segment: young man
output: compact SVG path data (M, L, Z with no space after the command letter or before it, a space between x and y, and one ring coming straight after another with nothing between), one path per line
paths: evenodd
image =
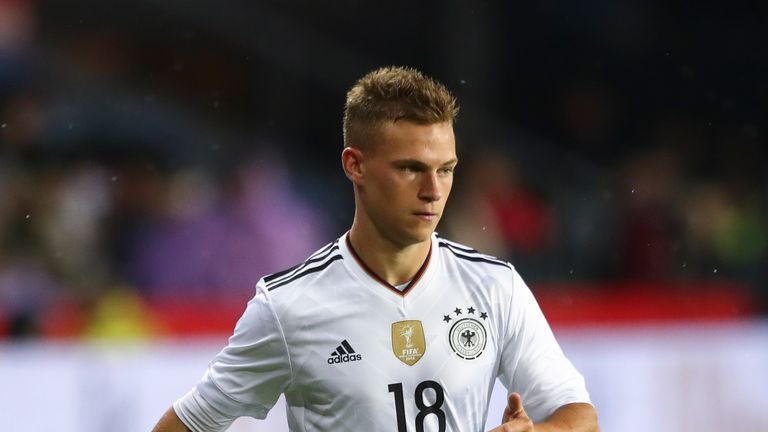
M596 416L581 376L564 356L529 289L511 265L435 235L450 190L457 161L453 125L457 110L453 96L440 84L410 68L382 68L365 75L348 93L345 111L342 167L353 185L356 207L351 230L298 266L263 278L225 349L214 359L200 383L168 410L154 431L222 431L238 416L264 418L281 393L286 396L290 431L481 431L485 424L488 399L497 376L511 393L501 426L493 431L598 431Z

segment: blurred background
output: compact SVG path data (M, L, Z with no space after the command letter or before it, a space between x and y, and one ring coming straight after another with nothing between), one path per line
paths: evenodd
M456 127L460 163L449 208L439 228L441 234L512 262L531 286L569 356L585 374L606 431L768 431L768 323L768 155L766 105L768 101L767 8L759 2L588 1L500 2L453 0L438 2L368 2L143 0L131 2L0 0L0 379L10 391L0 397L0 420L12 430L109 431L149 430L169 404L192 386L232 329L260 277L295 264L348 229L353 215L352 190L340 168L342 110L347 89L368 70L387 65L412 65L446 84L456 95L462 110ZM230 430L286 430L279 407L269 415L275 422L240 422ZM498 424L504 396L492 406L488 426Z

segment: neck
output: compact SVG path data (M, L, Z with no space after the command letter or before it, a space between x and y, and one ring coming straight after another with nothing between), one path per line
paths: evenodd
M431 244L431 238L421 242L404 246L398 245L378 233L363 229L355 220L349 233L349 239L358 256L366 265L372 271L383 280L393 286L401 285L411 280L421 268L429 253Z

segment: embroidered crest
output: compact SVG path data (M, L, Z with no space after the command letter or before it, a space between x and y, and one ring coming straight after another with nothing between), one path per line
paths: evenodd
M424 333L421 321L415 320L406 320L392 323L392 331L391 336L393 352L398 359L407 365L411 366L417 362L424 355L426 348Z
M462 308L457 308L453 311L455 318L450 314L444 315L443 321L447 323L455 319L456 320L450 328L448 335L450 347L456 355L463 359L470 360L478 358L483 352L485 348L487 340L487 333L483 322L474 317L476 310L472 307L466 308L467 314L465 318L459 318L463 313ZM478 316L484 321L488 318L487 313L483 312Z

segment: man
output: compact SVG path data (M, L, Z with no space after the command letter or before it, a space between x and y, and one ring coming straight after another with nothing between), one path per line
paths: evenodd
M212 362L200 383L166 412L154 431L223 431L238 415L264 418L281 393L287 398L289 427L293 431L481 431L485 423L488 399L497 376L511 392L502 424L493 431L598 431L596 416L580 374L563 355L529 289L511 265L435 235L450 190L457 161L453 124L457 110L453 96L440 84L410 68L383 68L365 75L347 94L344 123L343 169L353 185L356 206L352 229L296 267L262 278L227 347Z

